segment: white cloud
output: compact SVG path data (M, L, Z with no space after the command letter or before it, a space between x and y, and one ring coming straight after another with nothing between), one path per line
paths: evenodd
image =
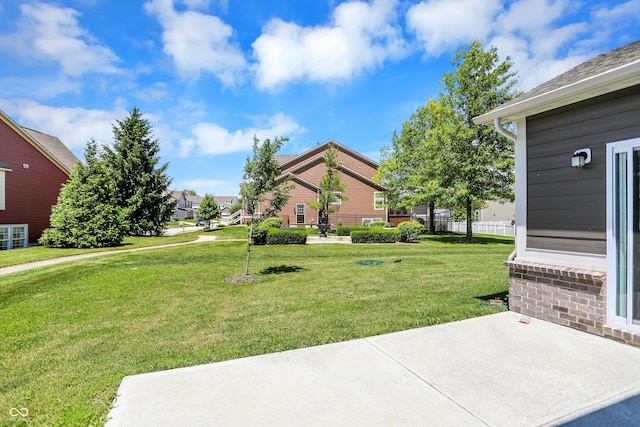
M186 158L192 151L204 155L217 155L251 150L254 134L261 141L267 138L281 137L288 137L305 133L306 129L302 127L292 118L282 113L278 113L269 117L266 122L253 124L255 126L240 130L231 131L216 124L203 122L197 124L191 129L192 137L180 140L181 156Z
M350 79L363 71L381 65L387 58L397 58L405 54L404 43L400 28L396 25L395 0L374 0L370 3L359 1L351 1L340 4L334 11L331 24L327 26L305 27L276 18L269 21L263 29L263 34L253 43L254 55L258 62L253 66L258 87L268 90L274 90L290 82L305 79L322 82L327 82Z
M462 0L454 2L443 0L425 0L409 8L407 15L408 28L414 32L426 55L433 56L452 52L476 39L488 46L492 45L497 47L500 55L504 58L510 56L520 77L520 88L528 90L583 62L601 50L597 48L612 30L614 22L620 22L622 16L633 12L640 17L640 0L632 0L609 9L599 6L589 23L587 14L576 15L577 8L584 7L568 0L521 0L508 3L503 0ZM576 20L571 21L572 16L581 16Z
M88 73L119 73L119 69L114 64L120 60L109 48L102 45L87 31L80 27L77 18L80 14L76 10L38 2L31 4L24 4L20 6L21 16L17 24L18 32L4 36L0 43L0 47L37 60L45 60L57 62L64 72L68 75L76 77Z
M423 1L411 7L407 13L407 27L414 32L428 55L438 56L445 52L456 50L463 44L468 44L475 39L484 40L490 33L493 26L493 18L502 7L500 0L460 0L456 1L442 0L434 0L430 1Z
M147 12L157 17L163 28L162 38L164 43L164 52L172 57L180 75L197 77L202 71L214 74L226 85L233 85L240 81L247 64L242 52L230 43L230 39L233 34L232 27L224 23L220 18L191 10L180 12L174 10L173 0L152 0L144 4ZM195 6L198 2L194 0L184 1L188 6Z
M29 100L8 101L0 98L0 108L19 124L57 137L80 158L83 158L84 148L87 142L92 138L101 144L111 144L113 139L112 127L116 119L121 119L129 115L124 106L122 100L118 100L112 111L80 108L56 107L45 105Z

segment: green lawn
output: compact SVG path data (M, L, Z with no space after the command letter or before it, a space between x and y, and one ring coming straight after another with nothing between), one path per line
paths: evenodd
M109 248L83 249L77 249L71 248L67 249L49 248L42 246L37 246L6 251L0 251L0 268L8 266L49 259L76 255L85 253L124 250L175 243L188 242L196 239L200 233L194 232L190 232L173 236L147 237L126 237L121 246Z
M430 237L418 245L314 245L252 248L251 273L261 275L260 281L242 285L225 283L223 278L244 272L245 243L231 240L242 235L238 229L218 230L219 241L101 257L4 276L0 283L0 425L17 425L9 417L9 409L27 407L31 425L103 425L122 376L207 363L369 336L492 313L502 309L486 306L474 297L505 291L508 286L508 273L502 264L513 248L513 238L480 237L475 245L460 244L458 236ZM358 260L383 260L382 266L357 265Z

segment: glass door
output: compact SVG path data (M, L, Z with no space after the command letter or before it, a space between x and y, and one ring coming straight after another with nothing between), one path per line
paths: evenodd
M609 199L608 219L610 232L608 246L608 318L618 325L626 326L630 329L640 330L640 139L610 144L608 156L608 173L610 195Z

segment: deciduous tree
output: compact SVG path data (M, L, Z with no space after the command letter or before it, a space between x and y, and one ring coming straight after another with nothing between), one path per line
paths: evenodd
M241 192L246 211L251 218L249 237L247 248L247 258L245 268L245 275L249 274L250 255L253 230L256 220L272 217L276 215L289 200L289 192L293 186L286 179L280 182L276 181L279 174L279 165L274 156L288 138L275 137L273 141L266 138L262 143L254 136L252 157L247 157L244 169L243 182L241 186ZM259 214L259 218L255 217Z
M334 144L329 143L325 152L324 159L324 164L326 168L326 172L322 177L319 184L320 190L317 196L317 201L308 201L307 204L313 209L318 210L320 237L326 237L326 233L329 226L328 221L329 215L338 211L340 203L350 198L345 194L346 186L341 180L340 169L342 162L337 159L338 151Z
M220 218L220 209L218 204L213 196L207 193L203 198L200 204L198 212L198 217L203 220L208 222L209 227L211 219L216 219Z

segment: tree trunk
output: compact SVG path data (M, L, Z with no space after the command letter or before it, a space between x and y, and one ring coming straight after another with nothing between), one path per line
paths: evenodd
M429 213L429 234L435 234L436 230L435 223L435 202L433 202L428 205Z
M472 226L473 222L472 213L472 208L473 206L471 198L467 198L466 203L466 212L467 220L466 235L465 242L470 243L472 242L473 238L473 230Z
M252 241L252 235L254 224L253 218L251 219L249 237L247 248L247 255L245 267L245 275L249 275L249 270L250 260Z

